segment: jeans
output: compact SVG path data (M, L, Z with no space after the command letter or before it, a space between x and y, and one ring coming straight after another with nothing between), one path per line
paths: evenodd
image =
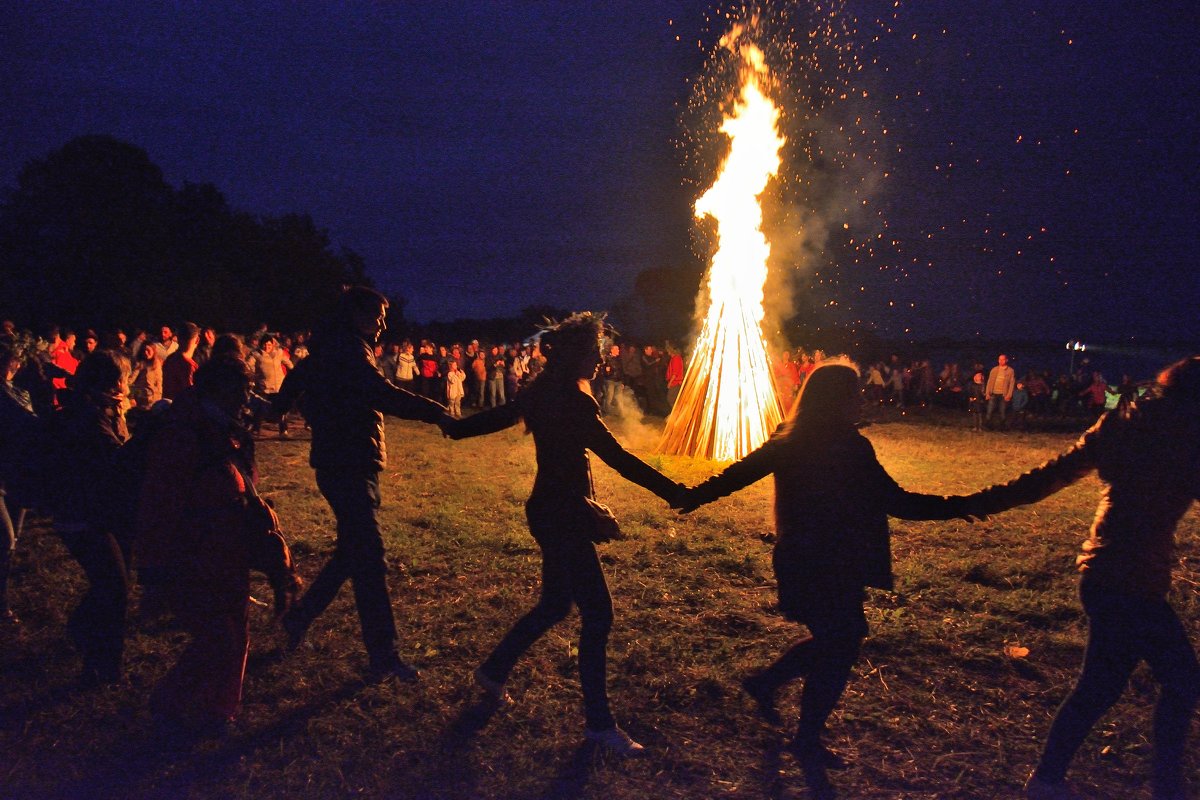
M567 616L573 604L579 608L582 625L579 646L579 668L587 728L594 730L606 730L616 724L609 707L606 684L606 648L613 620L611 599L594 545L579 531L565 530L552 519L541 519L541 515L529 514L530 527L542 551L542 592L538 603L514 624L481 667L483 672L498 683L504 683L519 657L548 630Z
M828 718L838 703L850 678L868 629L862 606L862 593L860 589L840 596L826 596L820 602L808 603L812 610L804 616L811 635L802 639L753 679L761 685L773 691L798 677L805 676L801 702L801 714L795 739L798 743L806 746L818 744Z
M990 422L995 411L998 407L1000 421L1003 425L1005 421L1007 403L1003 394L998 394L994 393L988 396L987 402L986 419Z
M386 579L385 551L376 515L381 502L378 473L347 474L339 470L317 469L316 474L317 485L333 511L337 524L337 540L334 553L311 584L295 613L297 620L305 627L325 610L348 579L352 583L364 644L372 663L382 663L394 654L397 635Z
M487 391L487 407L495 407L506 404L505 393L505 385L503 377L489 379L486 385Z
M1056 713L1036 773L1038 777L1050 782L1062 781L1071 760L1093 726L1120 697L1138 662L1145 659L1161 688L1154 715L1154 797L1183 797L1182 763L1191 716L1200 696L1200 664L1179 618L1165 599L1137 597L1090 585L1085 578L1081 588L1081 598L1088 617L1089 632L1082 671L1073 690Z
M619 381L609 379L605 379L603 382L601 407L604 414L616 412L618 394L622 385Z

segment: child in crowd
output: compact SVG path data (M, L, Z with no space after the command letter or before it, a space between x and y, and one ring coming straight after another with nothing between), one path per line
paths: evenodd
M461 409L465 393L464 386L465 374L459 367L458 363L452 359L446 361L447 369L445 378L448 407L448 413L455 418L461 418L462 414Z

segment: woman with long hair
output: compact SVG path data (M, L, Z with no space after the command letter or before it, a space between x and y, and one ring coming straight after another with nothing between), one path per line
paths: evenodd
M588 449L623 476L670 502L678 499L684 488L668 479L624 449L600 419L600 409L589 388L601 363L602 316L582 311L544 331L540 343L547 362L540 376L513 400L466 419L442 423L446 434L456 439L496 432L524 420L536 448L537 474L526 507L527 523L543 554L541 597L536 605L514 625L475 673L476 681L496 703L512 702L503 687L519 656L553 626L564 619L575 604L582 620L578 662L586 717L585 738L615 753L630 756L644 749L618 726L609 706L606 684L606 647L613 619L612 602L594 543L615 533L615 522L604 507L595 503Z
M792 679L805 676L799 724L791 747L819 795L832 795L824 770L840 765L840 758L820 742L827 719L840 699L868 630L863 608L866 586L889 589L893 586L888 515L913 520L948 519L962 515L958 498L912 493L900 488L878 461L871 444L856 428L862 405L858 369L846 360L827 360L814 369L804 385L786 421L765 444L690 491L682 510L687 512L751 484L774 473L777 538L773 555L780 610L788 619L806 625L810 631L766 669L744 678L743 686L767 717L775 718L775 693Z

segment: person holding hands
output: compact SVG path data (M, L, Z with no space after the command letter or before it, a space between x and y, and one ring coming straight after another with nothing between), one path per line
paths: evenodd
M1026 784L1027 798L1078 798L1064 778L1070 762L1092 727L1120 697L1138 662L1145 660L1151 667L1161 690L1154 714L1153 797L1161 800L1187 797L1182 766L1188 728L1200 695L1200 663L1176 611L1167 600L1175 557L1175 528L1200 493L1200 355L1171 364L1160 373L1153 394L1107 412L1064 454L1006 484L993 486L967 498L969 512L988 515L1045 498L1095 470L1104 484L1097 513L1077 559L1082 603L1088 619L1088 638L1081 673L1074 688L1055 714L1039 763Z
M454 440L506 429L523 419L534 440L538 472L525 510L530 529L542 552L542 591L538 603L517 621L475 673L475 680L497 705L511 702L504 686L516 662L527 649L577 605L582 621L579 649L579 669L585 708L585 738L618 755L635 755L645 749L618 726L609 706L606 675L607 641L613 621L613 605L594 543L617 536L616 521L606 507L596 503L588 455L589 449L623 477L646 488L667 501L679 504L684 489L624 449L603 422L589 386L602 362L601 345L604 329L602 316L582 311L542 332L540 347L547 360L540 377L511 401L462 420L443 420L443 431Z
M942 520L964 516L962 498L913 493L901 488L878 461L872 445L856 428L863 404L857 368L847 360L827 360L814 369L801 390L787 419L766 443L720 473L687 492L681 510L686 513L773 474L776 482L775 509L777 536L773 556L780 610L788 619L805 625L810 631L766 669L746 677L741 684L767 718L776 720L775 693L794 678L805 677L799 723L791 747L817 797L834 796L825 771L843 766L842 759L820 741L828 718L842 696L868 630L863 608L866 586L890 589L893 583L888 515L913 520Z

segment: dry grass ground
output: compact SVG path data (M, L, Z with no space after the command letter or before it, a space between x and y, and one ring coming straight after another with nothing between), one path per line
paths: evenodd
M131 625L127 684L89 695L71 690L77 661L63 637L64 619L82 587L82 577L53 534L36 522L22 541L13 601L26 624L0 642L0 798L613 798L807 798L798 767L782 749L788 730L762 722L737 687L741 674L770 661L798 632L775 613L766 533L771 530L769 481L682 518L597 463L598 493L619 515L628 538L602 547L618 618L610 647L611 694L621 723L651 750L648 758L616 763L580 747L582 716L575 668L577 623L574 617L535 646L513 675L515 706L488 719L476 707L470 672L507 627L536 598L539 556L524 526L522 505L533 475L533 444L517 430L456 444L419 424L391 421L388 430L392 464L385 477L383 517L403 656L424 670L420 685L364 685L364 660L349 586L315 626L305 648L285 658L267 610L253 609L251 658L242 717L228 736L185 752L163 752L151 736L144 698L181 646L180 635L136 618ZM977 524L893 522L898 592L873 594L867 607L872 630L854 679L830 725L830 743L854 762L834 779L848 798L987 798L1015 796L1080 661L1084 633L1072 560L1093 514L1099 483L1091 478L1038 505ZM906 488L958 493L1013 476L1070 444L1073 434L973 434L963 427L892 423L867 429L884 464ZM1072 774L1094 798L1147 798L1153 683L1144 669L1081 751ZM276 500L306 578L313 575L333 547L332 520L306 465L307 442L265 439L259 448L264 493ZM1176 604L1193 637L1200 642L1200 515L1193 509L1182 523ZM645 431L625 431L625 440L674 478L693 483L712 473L712 464L649 455ZM785 692L780 708L794 725L798 691ZM1187 767L1195 780L1200 764L1193 747Z

